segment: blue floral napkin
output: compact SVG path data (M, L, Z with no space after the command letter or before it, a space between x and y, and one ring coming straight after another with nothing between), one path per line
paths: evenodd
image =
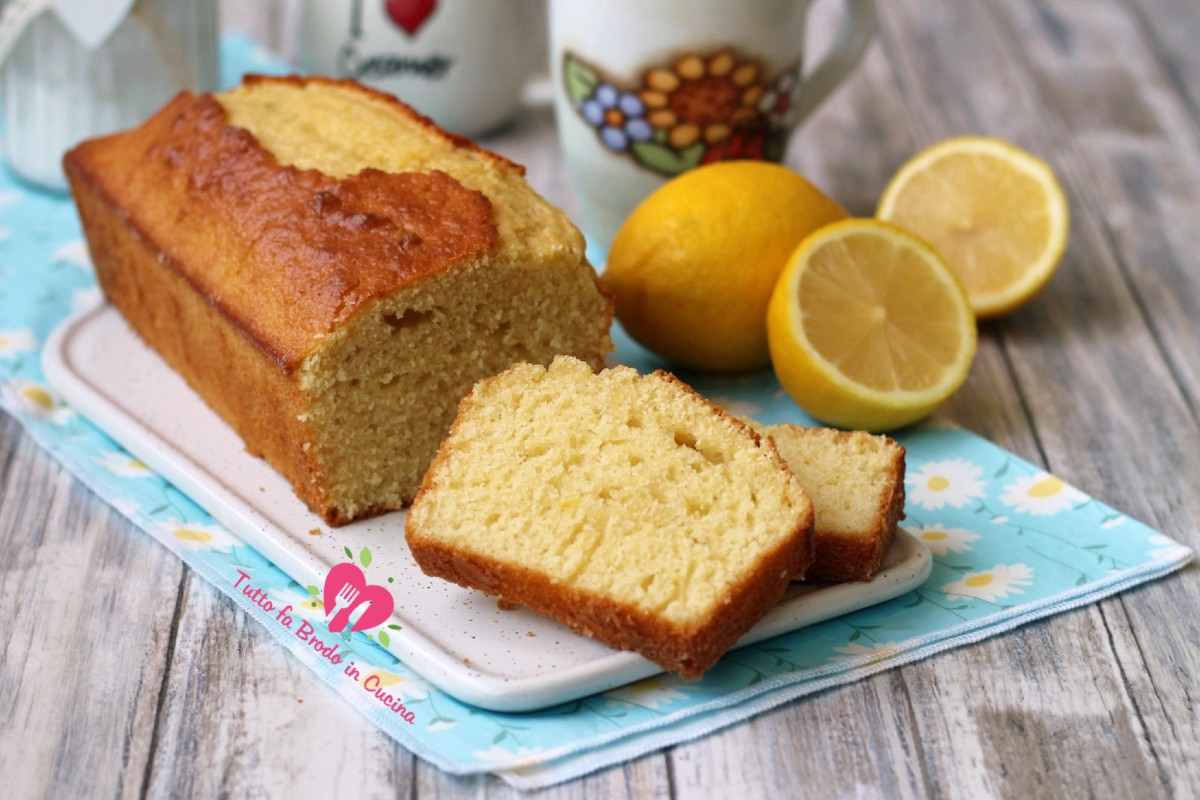
M0 172L0 404L73 474L228 596L365 716L417 755L451 773L496 772L513 785L528 788L550 785L681 741L696 738L788 701L1011 629L1018 625L1091 602L1180 568L1193 557L1190 550L1000 448L961 429L925 427L898 436L908 452L906 527L924 541L934 557L933 573L921 588L892 601L733 652L696 683L663 675L543 711L520 714L494 713L465 705L434 688L362 633L340 638L324 627L325 611L315 591L299 585L55 397L41 370L39 352L51 330L74 310L94 303L98 291L73 207L67 198L29 189ZM766 421L809 422L768 373L725 380L686 376L697 389L732 411ZM279 608L288 605L328 640L338 640L342 664L335 664L280 626L276 617L235 586L242 574ZM280 71L280 64L243 37L223 41L224 82L232 85L243 71ZM619 333L619 359L643 370L657 365ZM353 660L360 678L348 679L343 665Z

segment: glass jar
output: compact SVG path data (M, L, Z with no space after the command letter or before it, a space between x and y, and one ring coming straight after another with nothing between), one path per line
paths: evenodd
M210 91L216 88L218 73L216 0L137 0L107 40L91 51L78 42L53 11L44 12L27 25L4 67L5 151L9 165L18 176L41 187L64 192L67 188L61 165L63 154L81 140L137 125L182 90Z

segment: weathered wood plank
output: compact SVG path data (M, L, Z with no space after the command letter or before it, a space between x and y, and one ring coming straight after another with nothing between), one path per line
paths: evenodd
M189 571L177 628L175 652L165 686L166 696L158 723L157 744L146 784L151 797L277 796L298 789L313 797L412 797L413 757L365 720L226 597Z
M5 730L0 747L0 770L6 793L14 797L138 797L148 758L182 568L177 559L100 502L35 445L12 418L0 412L0 595L6 619L0 629L0 714Z
M494 776L457 777L449 775L424 762L418 762L416 790L417 798L497 798L504 800L531 798L538 800L580 800L594 798L606 800L619 798L657 800L672 797L670 779L663 754L651 754L628 763L620 765L556 786L532 792L523 792L512 788Z
M887 179L898 165L915 152L916 144L911 125L906 122L908 112L883 47L877 39L867 50L861 62L845 81L793 134L789 142L785 163L802 174L837 200L856 216L872 216ZM812 58L816 58L829 44L841 10L838 3L816 3L810 13L809 36ZM889 13L886 8L880 8L882 15Z
M1196 124L1200 127L1200 50L1195 46L1200 40L1200 18L1193 4L1178 0L1123 0L1132 16L1137 19L1148 42L1148 47L1159 60L1167 77L1170 93L1179 97L1186 105Z
M917 707L917 723L931 760L930 771L942 776L941 785L954 785L948 773L961 770L984 781L970 796L1031 797L1069 796L1153 798L1168 795L1146 747L1111 660L1096 657L1097 642L1072 630L1071 618L1100 616L1095 607L970 647L956 663L928 662L904 671L905 686Z
M1041 94L1053 85L1050 81L1039 82L1026 65L1036 63L1031 53L1017 49L1029 30L1003 36L995 17L1005 10L1027 8L1023 3L947 7L942 14L926 15L918 28L916 8L888 17L903 26L895 34L895 42L910 42L937 27L943 35L931 36L929 47L895 46L897 64L910 74L904 78L927 126L937 120L943 129L930 139L958 130L977 130L1007 138L1047 157L1063 177L1074 212L1072 241L1061 269L1042 295L1014 316L984 328L984 335L1002 340L1012 362L1021 389L1047 453L1052 445L1061 463L1054 465L1087 489L1108 484L1129 486L1111 472L1116 469L1134 475L1153 475L1161 465L1159 455L1142 447L1147 433L1170 454L1180 449L1177 431L1195 437L1196 429L1150 325L1125 279L1119 256L1111 248L1103 226L1111 207L1093 204L1092 176L1101 169L1100 158L1081 158L1077 141L1060 121L1065 99ZM1139 490L1113 498L1135 512L1146 494ZM1194 291L1195 279L1180 275L1177 292ZM1081 17L1096 18L1104 4L1088 4ZM991 38L963 35L972 26L992 33ZM1198 465L1182 453L1184 471ZM1121 382L1121 374L1138 375L1138 380ZM936 89L930 87L929 75L939 75Z
M1013 5L1009 22L1037 65L1041 88L1079 159L1078 184L1086 188L1085 201L1100 220L1122 272L1165 358L1171 378L1183 395L1181 404L1159 381L1147 381L1147 369L1116 363L1107 377L1138 407L1129 414L1128 433L1111 448L1121 473L1102 478L1123 506L1192 546L1200 545L1194 486L1200 474L1200 440L1196 426L1200 381L1200 347L1196 327L1200 317L1200 278L1195 267L1200 244L1200 155L1196 120L1155 58L1154 41L1138 34L1135 19L1115 8L1101 14L1091 3L1057 2L1034 15L1025 7ZM1200 670L1200 571L1193 567L1178 577L1103 605L1122 679L1147 737L1147 747L1164 780L1175 794L1200 793L1200 772L1190 755L1200 737L1200 718L1177 711L1196 706L1195 676ZM1094 125L1094 116L1075 110L1063 88L1081 84L1086 66L1119 76L1102 82L1116 87L1114 96L1099 105L1120 109L1110 128ZM1076 31L1069 53L1049 44L1047 19ZM1100 447L1108 445L1109 431L1097 430ZM1129 84L1144 102L1127 102ZM1102 463L1097 471L1119 469Z
M1075 214L1072 243L1060 274L1030 307L986 332L1002 339L1049 467L1077 485L1194 544L1196 509L1191 486L1200 474L1200 436L1160 342L1180 340L1178 327L1156 336L1153 317L1140 306L1104 227L1140 199L1126 192L1096 204L1095 174L1103 168L1104 154L1081 152L1084 135L1071 127L1073 108L1090 124L1106 115L1095 107L1123 108L1132 82L1140 96L1154 96L1154 87L1141 85L1136 73L1109 80L1105 71L1093 71L1092 94L1103 98L1105 85L1117 96L1074 106L1047 65L1058 42L1086 42L1117 9L1109 3L1076 4L1068 15L1062 3L1053 4L1056 24L1044 24L1047 5L1036 6L1043 23L1034 26L1034 6L1019 3L962 5L925 18L917 31L918 4L906 3L888 21L896 23L894 42L909 42L928 34L929 47L895 47L897 62L929 116L947 127L980 124L981 130L1015 140L1048 157L1064 178ZM1105 666L1120 671L1124 704L1106 712L1115 721L1128 717L1103 743L1127 743L1134 732L1162 790L1172 791L1195 782L1195 770L1186 761L1161 755L1198 741L1192 722L1170 726L1171 712L1153 714L1155 685L1171 697L1166 706L1187 707L1190 689L1171 671L1195 659L1196 571L1103 604L1095 614L1075 615L1048 623L1052 642L1090 641L1110 653L1080 652L1081 662L1070 662L1072 681L1064 696L1046 706L1063 714L1096 713L1086 674ZM1133 52L1139 43L1120 25L1121 37L1086 55L1073 51L1069 63L1081 65L1071 86L1087 84L1088 67L1121 62L1114 51ZM1110 131L1110 138L1124 139L1162 126L1141 121ZM1180 273L1171 280L1174 292L1195 292L1195 278ZM1140 618L1131 625L1108 620L1113 607ZM1195 174L1189 158L1175 161L1176 173ZM989 30L990 36L963 35L972 25ZM1118 786L1110 783L1096 789L1119 797ZM936 89L928 88L927 75L940 75ZM1026 686L1044 690L1045 680L1030 680ZM1029 634L1011 638L1014 646L1027 643ZM947 96L959 98L959 105L948 109ZM1090 761L1104 758L1089 745Z
M671 756L677 798L706 798L714 786L730 787L730 797L871 797L912 798L929 797L937 788L927 777L910 716L910 705L895 674L884 674L854 685L827 692L768 713L709 738L676 748Z
M1142 313L1166 356L1173 378L1182 387L1194 420L1200 417L1200 344L1193 332L1200 321L1200 285L1195 268L1200 232L1195 222L1200 211L1200 128L1181 98L1172 91L1170 77L1155 58L1154 41L1138 34L1136 19L1115 7L1104 13L1084 2L1061 2L1035 10L1014 4L1010 18L1015 37L1027 44L1030 64L1035 64L1039 90L1078 158L1080 198L1094 213ZM1052 31L1065 28L1076 32L1064 45Z

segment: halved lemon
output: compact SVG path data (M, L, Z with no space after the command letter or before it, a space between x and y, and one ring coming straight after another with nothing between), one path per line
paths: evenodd
M988 137L960 137L948 139L921 152L902 167L885 188L876 215L916 233L934 246L961 280L977 318L987 319L1011 312L1032 298L1052 276L1065 250L1070 220L1066 198L1048 163L1011 144Z
M976 322L959 281L930 245L899 226L873 219L853 219L826 225L805 238L794 252L774 290L767 313L768 340L774 370L783 387L803 409L822 422L839 427L880 432L894 429L926 417L965 381L976 350Z

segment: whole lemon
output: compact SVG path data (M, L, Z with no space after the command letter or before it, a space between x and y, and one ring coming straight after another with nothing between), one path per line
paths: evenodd
M769 364L765 318L769 300L779 275L803 237L827 223L848 217L846 210L794 171L780 165L755 161L732 161L700 167L672 179L646 198L623 224L612 244L604 279L615 297L616 315L627 332L644 347L679 365L700 371L727 372L755 369Z

